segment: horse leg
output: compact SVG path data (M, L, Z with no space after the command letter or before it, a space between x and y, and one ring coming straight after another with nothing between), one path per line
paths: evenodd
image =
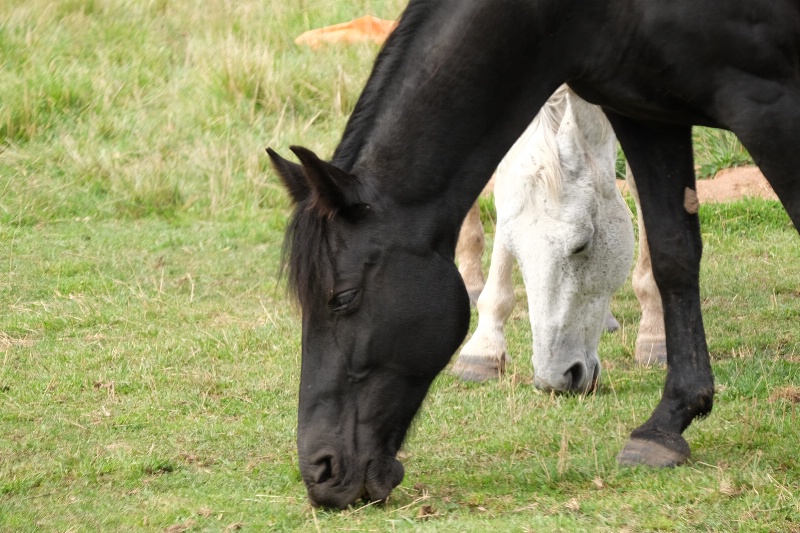
M480 210L477 200L467 214L461 228L456 249L456 257L459 271L465 283L469 296L471 305L475 305L484 287L485 283L482 268L482 256L485 244L484 230L480 218Z
M772 187L786 210L796 229L800 232L800 153L797 148L800 143L800 88L794 90L786 89L781 98L776 98L772 103L765 103L759 106L753 106L753 102L762 99L750 97L739 105L730 106L735 109L746 109L751 112L742 112L727 123L740 139ZM762 95L774 92L774 87L770 86L761 91L756 89L757 94Z
M666 126L641 123L613 113L607 113L635 176L650 250L653 275L662 298L665 326L668 368L666 380L661 400L648 420L634 431L617 459L622 465L644 464L652 466L675 466L685 461L690 455L690 447L681 434L695 418L709 414L713 404L714 384L702 320L699 289L699 270L702 248L696 199L690 126Z
M626 165L626 182L635 202L637 214L638 234L639 239L637 261L632 276L632 284L634 292L640 304L642 312L635 348L635 359L637 363L644 365L665 364L667 361L663 311L661 299L652 271L650 255L638 193L630 166Z
M499 221L496 229L488 278L484 289L478 298L477 307L479 316L477 329L462 349L450 373L468 381L483 381L496 378L504 372L507 356L507 346L504 333L504 326L513 309L514 303L514 295L512 281L513 256L508 250L504 242L503 232Z

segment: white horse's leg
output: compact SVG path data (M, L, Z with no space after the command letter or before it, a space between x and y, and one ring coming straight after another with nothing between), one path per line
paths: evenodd
M480 211L478 201L476 201L466 216L461 228L456 249L456 258L459 271L463 278L468 292L471 304L475 305L484 287L485 282L482 270L482 256L485 244L484 230L480 218Z
M504 326L513 309L514 303L514 294L511 276L514 259L504 243L503 231L498 220L493 248L489 273L485 288L478 299L477 305L479 316L478 326L470 339L462 349L452 369L452 374L469 381L483 381L496 378L504 372L507 356L507 346L504 334Z
M632 276L632 285L642 310L642 314L635 349L635 360L641 365L667 364L665 328L661 297L652 272L650 253L643 221L639 198L634 179L630 167L626 167L626 181L636 204L639 241L637 261Z

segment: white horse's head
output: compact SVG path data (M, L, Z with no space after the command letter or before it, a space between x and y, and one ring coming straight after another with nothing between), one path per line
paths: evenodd
M498 229L520 265L527 291L533 335L534 384L540 389L561 391L583 391L591 389L599 378L600 366L597 350L611 296L624 282L630 270L634 243L630 213L615 186L616 140L611 127L600 109L585 102L563 88L517 142L499 167L495 191L498 209Z

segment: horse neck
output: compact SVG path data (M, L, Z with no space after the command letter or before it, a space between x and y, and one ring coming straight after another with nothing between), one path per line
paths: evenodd
M500 161L550 95L568 75L568 68L560 56L553 61L537 55L548 20L557 16L538 4L534 15L531 3L508 0L491 2L476 0L421 0L412 2L381 53L332 161L345 170L371 179L380 195L402 205L429 205L438 218L431 231L445 229L452 235ZM544 78L533 73L548 73Z

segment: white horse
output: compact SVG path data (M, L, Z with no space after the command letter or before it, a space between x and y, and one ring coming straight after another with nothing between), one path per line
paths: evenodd
M542 390L583 391L593 388L601 370L597 350L603 327L613 328L616 322L608 311L610 298L628 277L633 253L633 235L629 211L615 185L616 138L602 111L563 87L556 92L498 167L494 192L497 211L497 225L488 281L481 293L480 252L483 248L483 233L476 208L467 216L457 252L461 271L473 299L478 294L479 325L469 342L463 347L452 372L467 380L482 380L495 377L504 370L507 354L504 325L514 305L511 272L514 257L519 262L527 290L533 338L534 384ZM646 242L642 238L634 285L646 316L654 325L648 326L643 319L637 346L637 360L645 364L664 359L663 323L658 292L650 274ZM629 174L630 187L635 196L635 187Z

